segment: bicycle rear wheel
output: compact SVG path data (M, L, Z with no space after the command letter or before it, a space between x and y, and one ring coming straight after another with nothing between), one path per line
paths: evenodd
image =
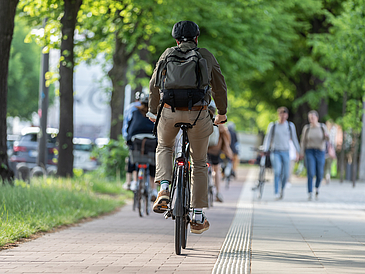
M178 255L182 254L181 253L182 243L182 239L185 238L184 219L184 209L183 188L183 179L184 181L183 174L183 169L181 166L177 171L177 176L176 181L177 185L176 194L176 198L174 207L175 217L175 253Z
M142 217L144 216L145 202L144 188L144 184L143 180L139 180L138 185L138 190L137 188L138 194L138 208L140 217Z
M182 248L185 249L187 244L188 228L188 226L190 222L190 215L189 217L190 211L190 190L189 185L185 186L184 189L184 194L185 192L184 199L184 208L183 225L182 223L183 230L181 234L182 234ZM191 183L190 182L187 178L186 180L187 184ZM189 176L188 174L187 177Z
M146 215L149 215L150 211L150 198L151 200L150 195L151 197L150 193L149 188L147 185L144 192L145 196L144 194L145 202L145 211Z

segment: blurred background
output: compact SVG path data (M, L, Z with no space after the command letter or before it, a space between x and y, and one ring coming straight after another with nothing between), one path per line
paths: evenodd
M365 78L365 1L359 0L344 1L294 0L277 1L263 0L198 0L128 0L124 1L108 0L80 1L20 0L17 5L14 31L9 60L7 107L6 113L8 149L10 160L17 161L13 156L14 143L20 140L23 131L30 127L39 127L44 91L41 87L43 82L48 90L47 127L59 130L61 137L56 146L62 147L74 138L83 138L94 147L102 146L112 140L120 140L124 111L134 99L135 92L144 90L148 92L148 82L158 58L166 48L177 44L171 36L172 27L177 21L188 20L196 22L200 26L199 47L205 47L216 56L228 86L228 119L235 124L239 142L239 158L242 163L250 163L257 157L254 149L260 146L269 123L277 119L276 109L285 105L289 110L289 120L294 122L299 137L304 125L308 123L307 114L312 109L319 111L320 122L326 123L331 130L331 138L337 153L333 174L344 179L365 179L365 155L363 125ZM55 165L64 163L68 156L76 152L66 150L65 155L53 155ZM44 67L43 57L48 54L48 68ZM71 94L72 100L63 97L59 94ZM67 30L71 28L74 38L70 39ZM66 130L63 124L72 126ZM69 118L70 108L73 112Z

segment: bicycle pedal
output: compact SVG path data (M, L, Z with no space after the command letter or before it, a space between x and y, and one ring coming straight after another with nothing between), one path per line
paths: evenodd
M165 219L169 219L167 218L171 217L171 212L170 211L166 211L164 214Z

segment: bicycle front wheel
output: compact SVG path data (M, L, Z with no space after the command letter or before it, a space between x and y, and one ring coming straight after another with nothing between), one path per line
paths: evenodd
M265 168L266 167L262 166L260 168L259 178L258 191L258 199L261 199L263 194L264 185L265 181Z
M184 222L183 221L183 217L181 216L179 217L175 217L175 252L177 255L181 255L182 241L182 236L184 231L183 226Z

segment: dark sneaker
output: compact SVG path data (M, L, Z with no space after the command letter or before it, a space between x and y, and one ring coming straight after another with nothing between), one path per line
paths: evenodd
M193 219L190 223L190 229L191 233L198 234L200 234L209 229L210 224L209 223L207 219L203 213L203 222L196 220Z
M318 189L315 194L315 199L318 200L318 196L319 194Z
M151 202L155 202L156 199L158 194L156 189L153 189L152 191L151 198Z
M168 190L161 190L158 194L156 199L153 205L153 211L156 213L164 213L168 208L168 206L170 198L170 194Z

